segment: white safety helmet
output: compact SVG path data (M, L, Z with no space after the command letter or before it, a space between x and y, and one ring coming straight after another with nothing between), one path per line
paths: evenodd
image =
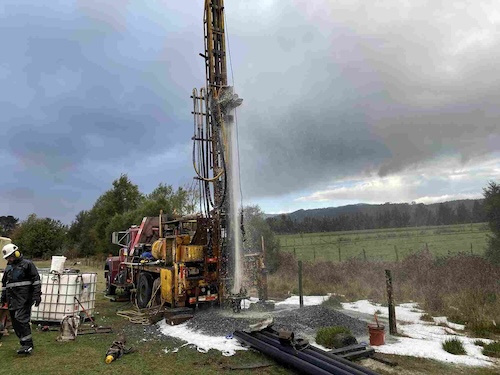
M6 259L11 256L17 251L18 251L18 246L17 246L14 244L10 243L10 244L5 245L2 250L2 254L4 259Z

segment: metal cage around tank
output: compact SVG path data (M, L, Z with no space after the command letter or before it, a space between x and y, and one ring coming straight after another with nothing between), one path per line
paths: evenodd
M97 273L81 273L72 271L59 273L51 272L47 269L38 269L41 280L41 288L42 296L40 305L37 307L33 306L31 320L34 322L55 322L60 323L66 315L93 316L95 311L95 304L97 284ZM0 278L4 273L0 272Z
M41 272L42 301L40 305L32 308L32 321L55 322L60 322L66 315L79 315L87 313L90 316L94 316L97 281L97 273L80 273L74 272L52 273L47 273Z

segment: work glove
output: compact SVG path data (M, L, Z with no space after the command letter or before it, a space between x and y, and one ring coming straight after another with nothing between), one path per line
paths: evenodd
M34 306L37 307L40 305L41 301L41 297L35 297L33 301Z

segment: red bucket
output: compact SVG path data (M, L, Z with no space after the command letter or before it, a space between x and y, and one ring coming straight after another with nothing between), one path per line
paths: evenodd
M370 345L375 346L384 345L385 341L385 338L384 325L380 324L381 325L373 324L368 324L369 335L370 341Z

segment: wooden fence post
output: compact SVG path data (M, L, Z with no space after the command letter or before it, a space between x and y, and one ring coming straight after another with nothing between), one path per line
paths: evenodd
M470 254L473 255L473 246L471 242L470 247Z
M266 251L264 238L265 237L261 236L262 258L262 262L260 265L261 285L261 287L259 291L260 296L258 297L260 298L264 301L268 300L268 289L267 274L267 270L265 266Z
M395 313L395 309L393 297L392 277L391 272L390 270L385 270L386 282L387 293L388 299L389 321L389 326L390 334L393 334L391 335L397 334L396 317Z
M363 254L365 263L367 261L366 252L364 248L363 249Z
M394 248L396 256L396 262L399 262L399 257L398 250L396 245L394 245Z
M303 306L303 297L302 278L302 261L298 261L298 267L299 291L299 298L300 308L304 307Z
M339 262L341 262L341 248L339 243L338 252Z

